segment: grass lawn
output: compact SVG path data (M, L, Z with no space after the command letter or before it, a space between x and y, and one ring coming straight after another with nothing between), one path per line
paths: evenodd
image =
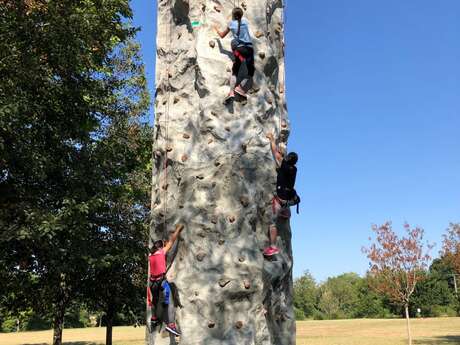
M302 321L297 323L297 345L404 345L406 332L404 320L374 320L360 319L358 320L323 321ZM460 318L437 318L435 319L420 319L412 320L412 331L415 345L460 345ZM64 329L63 340L66 345L95 345L104 344L105 338L105 328L88 328L84 329ZM35 331L37 332L0 333L0 345L43 345L50 344L52 339L52 331ZM113 332L114 340L114 345L144 345L145 328L115 327Z

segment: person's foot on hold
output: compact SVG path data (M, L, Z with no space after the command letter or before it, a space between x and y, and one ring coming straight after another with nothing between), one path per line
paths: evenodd
M265 247L264 253L263 251L264 256L272 256L278 254L279 252L278 248L275 246L270 246L266 248Z
M180 336L180 332L178 331L176 326L175 323L170 323L165 327L166 331L171 332L169 333L173 334L177 336Z
M240 86L237 86L234 91L236 93L240 96L244 98L247 98L246 93Z
M156 316L152 316L150 320L151 324L152 327L156 327L160 322L158 318Z
M224 104L227 104L233 101L235 97L234 91L232 90L225 99L224 102Z

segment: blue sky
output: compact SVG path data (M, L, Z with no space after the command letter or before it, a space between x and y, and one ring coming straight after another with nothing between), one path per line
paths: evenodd
M426 239L439 244L432 254L437 255L442 235L450 222L460 222L460 0L392 0L380 1L358 0L288 0L286 36L287 46L287 90L289 113L293 129L288 146L300 154L297 188L302 198L301 213L292 217L294 259L294 275L298 276L308 269L318 281L345 272L365 273L368 263L361 251L371 233L371 225L391 220L398 233L405 221L426 229ZM143 29L138 35L147 69L150 89L154 89L155 37L155 1L132 0L135 25Z

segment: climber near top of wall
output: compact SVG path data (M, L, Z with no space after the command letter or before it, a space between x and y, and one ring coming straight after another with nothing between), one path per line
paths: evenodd
M270 133L266 135L270 142L270 146L276 165L277 176L276 187L276 192L272 199L272 217L269 232L270 244L271 245L264 250L264 255L268 257L280 253L276 245L276 239L278 234L277 223L281 218L289 219L291 214L289 207L293 205L298 205L300 200L294 188L296 179L297 169L296 164L299 156L293 151L286 155L285 154L284 150L277 146L273 135L274 134Z
M167 271L166 264L166 256L178 238L185 226L181 224L177 224L173 233L168 241L160 240L155 241L151 249L149 257L149 268L150 270L148 295L147 298L148 304L152 310L151 322L154 327L160 324L164 321L166 325L165 329L169 332L177 336L181 335L175 324L175 307L172 299L173 295L171 288L171 284L167 281L166 276ZM160 297L162 302L160 306Z
M232 74L230 78L230 91L225 101L227 103L233 101L235 97L235 93L244 99L246 99L246 93L251 87L253 77L255 73L254 56L253 44L249 30L249 23L247 19L243 18L243 10L237 6L232 12L232 20L224 31L220 31L218 26L213 26L218 35L222 38L226 37L229 32L232 32L233 36L231 43L231 48L234 55L234 61L232 69ZM239 77L241 66L245 63L247 68L247 72L243 76Z

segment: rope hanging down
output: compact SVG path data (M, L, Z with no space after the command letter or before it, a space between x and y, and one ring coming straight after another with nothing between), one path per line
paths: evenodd
M164 125L164 136L165 140L163 168L164 176L163 186L164 192L163 194L164 198L163 203L164 207L163 214L163 238L167 231L167 217L168 211L167 207L168 197L168 161L169 139L169 115L170 111L171 91L171 81L170 83L171 75L170 69L171 61L170 55L171 49L171 40L172 13L172 8L167 12L171 13L168 20L167 41L168 50L167 48L168 55L166 73L167 83L166 88L167 92L164 116L165 116Z
M281 109L279 119L279 130L281 136L283 121L285 117L284 99L286 90L285 83L285 61L283 61L282 81L279 85L278 92L284 96L279 98L281 98ZM284 52L284 17L285 5L285 1L281 0L281 24L279 37L280 43L280 59L285 59ZM281 89L283 89L283 93L281 93Z

